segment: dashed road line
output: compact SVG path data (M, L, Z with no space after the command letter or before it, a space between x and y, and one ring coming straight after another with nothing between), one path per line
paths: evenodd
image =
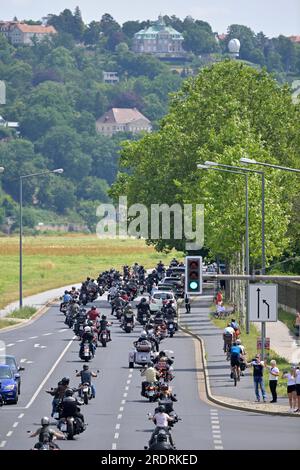
M117 445L118 444L114 443L112 445L112 450L116 450L117 449Z
M7 344L6 347L11 347L15 345L15 343L9 343L11 344Z
M115 428L116 430L120 429L120 424L119 423L115 425L117 426Z
M37 336L33 336L31 337L27 338L29 339L35 339L39 337Z
M218 410L212 409L210 411L211 416L210 417L211 421L211 425L213 441L213 445L215 450L224 450L221 434L219 417L218 412Z
M26 341L24 339L20 339L20 340L15 341L18 343L20 343Z
M17 422L15 422L12 427L15 428L17 427L19 423Z
M125 386L125 390L128 391L129 390L129 386Z
M18 417L18 419L19 419L23 418L24 414L25 413L21 413Z
M115 433L114 438L114 439L118 439L119 437L119 433Z
M123 395L123 397L125 397L126 398L128 394L125 392Z
M124 407L122 407L124 406L120 407L119 411L123 411L122 412L124 411Z
M43 336L48 336L54 334L52 333L44 333Z
M122 414L118 414L117 419L119 419L117 420L122 419Z
M10 430L6 435L8 437L10 437L13 433L14 432Z
M0 443L0 448L6 447L5 446L7 442L7 440L6 442L5 440Z
M126 402L126 400L122 400L121 403L123 406Z

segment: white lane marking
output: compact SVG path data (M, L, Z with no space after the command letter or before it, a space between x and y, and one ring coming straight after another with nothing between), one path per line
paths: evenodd
M112 445L112 450L116 450L117 449L117 445L118 444L114 443Z
M75 335L69 342L64 349L44 379L40 385L37 389L35 393L32 397L31 399L25 407L25 409L28 409L32 404L33 403L40 392L44 385L50 377L57 366L71 345L76 337Z
M25 363L30 364L31 364L35 361L28 361Z
M11 344L7 344L6 347L10 347L15 345L15 343L9 343Z
M122 414L118 414L117 418L118 420L122 418Z
M0 351L5 351L5 348L0 348Z
M8 437L10 437L13 433L14 432L10 430L6 435Z
M214 420L211 420L211 424L214 424L219 425L220 423L218 419Z
M131 380L127 380L127 384L130 384L131 382Z
M6 442L5 440L0 443L0 448L6 447L5 446L7 442L7 440Z
M118 430L120 429L120 424L119 423L117 424L116 425L115 429Z
M124 407L122 407L124 406L120 407L119 411L124 411Z
M212 429L214 430L215 429L220 429L220 426L218 425L212 425Z
M130 370L130 373L134 372L133 371L132 367Z
M124 392L123 397L127 397L127 395L129 394L125 393Z
M35 345L34 343L34 348L37 348L41 346L39 345L41 344L37 343Z
M19 419L23 418L24 414L25 413L21 413L18 417L18 419Z
M127 377L132 378L132 374L128 374L130 375Z
M215 446L215 448L214 446L215 450L224 450L223 446Z
M115 433L114 438L114 439L118 439L119 437L119 433Z
M126 402L126 400L122 400L121 403L123 406Z
M29 337L29 339L35 339L39 337L37 336L31 336L33 337Z
M127 386L125 386L125 390L128 391L129 389L129 387Z
M39 347L43 349L46 348L48 347L43 345Z
M66 329L61 329L57 332L61 333L59 332L64 332L68 330Z
M222 446L222 440L216 439L214 439L214 444L221 444Z
M26 362L27 359L26 358L22 358L20 361L20 363L22 363Z
M43 336L48 336L54 334L52 333L44 333Z
M17 427L19 423L17 422L15 422L12 427L15 428Z
M26 341L23 339L19 339L21 340L17 340L17 343L20 343Z

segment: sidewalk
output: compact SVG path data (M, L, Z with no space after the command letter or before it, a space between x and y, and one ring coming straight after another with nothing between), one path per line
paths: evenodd
M191 314L186 314L184 309L180 308L180 326L188 330L202 339L205 350L205 359L209 384L208 391L212 398L221 404L225 404L230 407L277 414L292 415L288 413L289 407L287 398L278 398L278 403L274 404L270 404L271 397L268 389L266 390L267 394L267 403L255 403L256 396L255 396L252 373L252 368L247 368L244 375L235 387L233 381L230 377L230 364L226 359L223 350L223 341L222 337L223 331L216 327L210 319L210 309L213 299L213 295L204 295L199 298L194 298L191 304ZM275 349L275 341L271 336L271 330L269 327L268 335L271 339L271 347ZM280 340L279 333L276 333L276 339ZM298 417L300 417L300 414L292 414ZM286 342L286 337L282 340Z
M266 337L270 337L270 344L271 348L275 351L281 356L286 358L288 362L298 364L300 361L300 339L293 335L291 333L287 326L283 322L280 321L276 322L271 322L266 324ZM255 325L260 332L261 326L259 323L255 323Z
M70 290L72 286L79 288L82 284L74 284L47 291L31 296L23 298L23 306L31 306L39 309L52 300L60 297L64 292L64 290ZM19 308L19 302L17 301L10 304L0 311L0 318L3 318L14 310Z

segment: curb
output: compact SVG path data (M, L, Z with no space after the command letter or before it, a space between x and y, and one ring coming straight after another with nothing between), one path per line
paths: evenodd
M19 319L20 321L15 325L13 325L6 327L0 329L0 336L2 332L6 332L24 327L29 325L38 319L45 313L46 313L53 304L53 303L57 301L57 298L54 298L41 307L28 319ZM10 318L4 317L5 318L9 319Z
M200 344L201 350L201 358L204 375L205 381L205 388L208 401L226 408L233 409L246 412L252 412L262 414L266 414L275 416L279 416L299 418L300 415L277 411L261 410L255 409L257 408L244 407L223 401L214 396L211 391L207 363L205 356L206 354L204 342L202 338L188 329L182 327L179 323L179 328L185 333L197 340ZM181 316L179 313L178 319L181 320Z

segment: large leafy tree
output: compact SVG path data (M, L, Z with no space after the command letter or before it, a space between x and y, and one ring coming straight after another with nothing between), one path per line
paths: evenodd
M196 162L210 160L237 165L242 155L267 161L294 166L299 158L298 136L299 130L298 110L292 103L290 92L287 87L280 87L275 80L266 73L234 61L226 61L202 70L196 79L186 81L180 92L173 96L169 113L163 122L160 130L138 141L124 144L122 155L122 163L129 172L121 175L112 192L114 196L126 194L130 203L144 203L149 207L155 203L203 203L205 207L205 242L213 254L228 259L241 251L245 233L244 178L211 171L201 172L196 169ZM291 198L297 183L291 185L292 176L272 171L266 174L266 250L268 259L279 255L288 244L286 233L291 216ZM260 265L261 251L261 218L260 214L261 184L259 174L250 177L250 196L251 208L250 215L251 259L253 264ZM159 248L175 247L183 249L184 245L180 240L149 240Z

